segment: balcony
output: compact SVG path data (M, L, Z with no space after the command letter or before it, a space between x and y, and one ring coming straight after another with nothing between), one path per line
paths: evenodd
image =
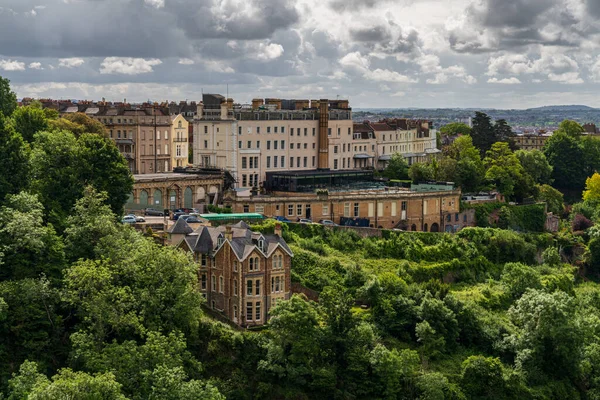
M186 138L174 138L174 142L186 142L189 140Z

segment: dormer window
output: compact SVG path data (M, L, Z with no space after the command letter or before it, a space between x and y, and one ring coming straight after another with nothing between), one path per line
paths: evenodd
M218 247L222 246L225 240L223 236L219 236L217 241L218 245Z
M262 251L264 252L265 250L265 243L264 239L260 238L258 242L258 246L261 250Z

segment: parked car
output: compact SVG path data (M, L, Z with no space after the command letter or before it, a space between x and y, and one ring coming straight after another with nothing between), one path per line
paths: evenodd
M144 215L149 216L164 216L164 211L151 208L146 208L144 212Z
M136 223L136 219L135 216L127 215L122 218L121 222L125 224L134 224Z
M189 223L200 223L201 221L200 219L195 216L191 215L181 215L179 218L184 220Z
M313 223L312 220L304 218L302 218L298 220L299 223L304 224L311 224Z
M183 216L188 215L187 213L183 212L174 212L172 215L172 219L173 221L177 221L179 218L179 217Z
M330 220L328 220L322 219L324 220L320 220L319 223L326 226L337 226L339 225Z
M133 214L129 214L125 216L127 217L131 217L135 218L136 222L145 222L145 218L144 217Z
M276 220L281 222L285 222L287 223L291 222L290 220L285 217L281 216L274 216L276 217L272 217Z

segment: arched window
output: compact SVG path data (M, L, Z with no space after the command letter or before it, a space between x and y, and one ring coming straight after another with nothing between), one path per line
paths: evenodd
M251 258L249 260L249 271L253 271L254 269L254 260L255 259Z
M254 260L254 266L256 271L260 270L260 262L258 257L255 257Z

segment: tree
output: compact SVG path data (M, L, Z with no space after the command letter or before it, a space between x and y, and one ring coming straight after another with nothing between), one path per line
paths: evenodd
M46 113L42 110L41 106L32 105L21 107L15 110L12 116L14 124L15 130L20 133L24 140L29 143L33 142L35 133L49 129L48 128L48 119Z
M383 176L390 179L403 180L408 178L408 165L404 157L399 153L394 153L391 158L388 164L383 172Z
M583 163L585 159L585 154L577 139L560 131L556 131L546 142L543 151L548 161L553 168L552 176L555 186L562 189L582 190L587 177Z
M497 399L503 399L507 398L504 377L503 367L501 361L497 358L478 356L470 356L464 361L462 365L461 386L468 398L474 400Z
M427 163L413 163L409 169L408 174L412 181L416 183L421 182L430 181L435 178L435 174L431 164Z
M526 174L518 159L510 149L506 142L498 142L493 144L492 148L488 151L484 160L487 170L485 177L490 183L494 184L501 193L510 198L515 198L522 199L532 194L534 190L534 185L531 177Z
M65 263L65 258L63 242L51 225L44 225L43 216L44 209L37 196L24 192L6 197L5 205L0 208L0 280L7 279L37 278L42 274L53 280L58 281L61 277L61 273Z
M586 179L586 188L583 194L583 200L592 204L598 204L600 201L600 174L594 173L592 176Z
M120 215L128 197L132 190L133 180L125 161L115 146L110 140L94 134L83 134L77 139L70 131L53 131L36 133L31 161L33 178L32 187L46 206L46 216L60 232L65 228L66 218L70 213L77 199L83 196L84 188L89 185L108 194L107 200L115 214Z
M34 372L37 368L33 362L22 366L21 372L23 376L19 375L14 377L11 381L14 391L8 399L26 398L33 400L71 399L92 400L102 399L103 400L127 400L127 398L121 394L121 385L116 382L112 373L98 374L93 376L83 372L75 372L68 368L60 370L50 381L43 375ZM31 379L35 379L32 386Z
M545 202L547 205L547 211L551 212L555 215L561 215L564 209L564 197L562 193L556 189L549 185L546 184L542 185L537 185L537 200Z
M476 112L472 122L473 127L472 129L471 136L473 140L473 145L479 150L481 155L483 155L491 148L493 143L497 142L491 119L487 114L480 112Z
M83 113L65 114L63 117L54 121L50 121L50 125L56 130L68 130L78 137L86 133L97 134L103 137L107 137L107 131L105 125Z
M440 132L445 136L450 136L471 135L472 129L467 124L454 122L455 123L450 123L440 128Z
M569 120L563 120L559 125L558 130L554 132L556 133L558 132L563 133L572 138L576 138L582 135L585 131L581 125L575 121Z
M375 376L374 383L376 383L379 394L376 398L393 400L391 399L397 399L402 392L405 398L415 398L414 389L412 382L417 376L419 365L419 357L416 351L410 350L403 350L399 352L397 349L389 350L384 345L378 344L371 353L370 358L371 367Z
M8 120L0 114L0 205L4 200L5 196L9 194L15 194L26 188L29 183L29 151L21 136L15 132ZM0 79L0 93L2 84Z
M431 296L428 292L423 299L418 309L418 316L423 321L427 321L434 333L439 335L444 338L447 345L447 350L454 347L458 338L459 332L458 323L454 312L447 307L442 301Z
M65 240L67 253L70 257L71 261L75 261L81 258L86 259L93 259L95 256L95 248L103 238L116 234L117 230L116 217L109 207L106 203L107 196L105 192L98 193L93 187L89 186L84 189L84 196L76 202L74 209L74 213L67 218L67 227L65 230Z
M117 234L102 238L96 248L97 260L79 261L65 271L64 287L65 301L77 310L81 328L86 328L100 341L111 333L125 338L136 337L149 330L160 331L178 330L187 334L197 328L201 314L202 297L196 289L198 283L197 266L189 255L173 247L163 247L127 227L122 227Z
M583 337L580 325L575 322L576 314L576 305L574 299L564 292L560 291L549 293L537 290L528 290L509 310L509 316L517 328L516 332L506 338L505 344L516 353L515 361L518 370L524 372L529 382L537 384L556 379L561 380L565 378L576 379L579 375L579 368L583 350L582 341Z
M541 185L546 184L552 184L552 174L553 168L548 162L544 153L539 150L532 150L528 151L524 150L516 150L515 155L523 167L525 172L533 178L534 182Z
M521 263L506 263L501 276L501 281L511 295L515 298L519 298L528 288L537 289L541 288L540 273L533 268Z
M16 94L11 90L10 85L10 80L0 77L0 112L6 117L11 116L14 111L17 107L17 103Z
M493 130L496 143L497 142L506 142L512 150L516 150L516 146L514 140L515 134L512 129L504 119L500 119L495 122Z

